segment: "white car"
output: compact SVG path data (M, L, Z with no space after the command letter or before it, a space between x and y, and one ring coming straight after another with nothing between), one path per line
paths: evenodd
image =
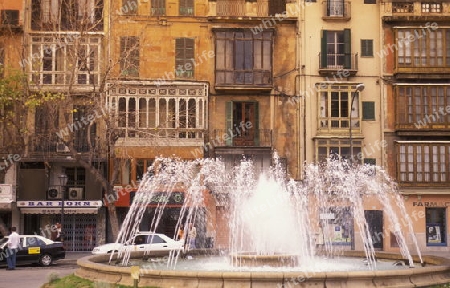
M150 232L138 232L134 238L131 244L114 243L110 243L102 245L96 247L95 246L91 253L96 255L103 254L108 254L114 252L122 251L126 249L129 251L150 251L150 253L161 255L166 254L173 250L184 250L184 241L182 240L178 241L174 240L167 236L163 234L154 233Z

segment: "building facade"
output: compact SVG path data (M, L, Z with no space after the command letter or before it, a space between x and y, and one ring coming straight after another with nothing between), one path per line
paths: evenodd
M386 159L386 165L392 177L397 181L407 209L412 218L419 245L422 251L437 251L448 248L449 190L450 144L449 140L450 104L448 78L449 36L449 3L443 2L409 1L411 2L389 1L381 4L382 18L382 44L379 55L384 61L382 76L383 91L386 101L385 128L385 138L388 144Z

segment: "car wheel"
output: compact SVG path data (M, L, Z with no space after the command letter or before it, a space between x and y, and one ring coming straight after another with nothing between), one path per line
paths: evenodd
M41 266L47 266L51 265L51 264L53 261L52 256L48 254L45 254L40 257L39 262Z

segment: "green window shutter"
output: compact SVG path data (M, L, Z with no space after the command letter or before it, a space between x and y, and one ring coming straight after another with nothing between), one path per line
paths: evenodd
M375 102L371 101L363 101L362 104L362 120L375 120Z
M254 123L252 123L252 128L250 128L254 130L254 144L255 146L259 146L260 144L260 140L259 121L259 103L257 102L255 102L254 107Z
M233 130L233 103L232 101L228 101L227 103L226 101L226 112L225 110L226 116L226 129L225 133L229 136L228 132ZM226 146L232 146L233 139L231 137L227 137L226 142Z
M344 29L344 68L347 69L351 69L352 59L351 50L351 30L349 29Z
M327 66L327 30L322 30L321 47L321 55L320 64L320 68L326 68Z
M361 56L369 57L373 57L373 40L371 39L361 39Z

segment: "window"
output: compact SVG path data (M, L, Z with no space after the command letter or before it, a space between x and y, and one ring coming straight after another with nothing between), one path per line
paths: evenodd
M56 29L60 29L64 31L72 30L73 31L79 31L80 29L99 30L103 29L103 0L86 0L72 1L50 0L32 0L32 8L31 27L35 30L46 30L53 31ZM81 29L80 25L84 26Z
M86 175L85 168L81 167L66 167L65 170L65 174L66 174L68 178L66 186L71 187L84 187L86 182Z
M58 125L59 119L59 115L58 111L53 108L55 107L48 107L44 105L40 106L37 106L35 112L35 134L45 134L52 133L59 127Z
M154 159L136 159L136 181L141 181L146 173L148 172L148 168L152 165L153 165Z
M159 86L151 86L135 88L135 87L112 89L109 97L110 105L115 108L116 122L120 131L120 137L153 138L156 136L164 138L191 138L202 139L205 119L204 117L207 95L202 86L194 86L174 87L170 88Z
M2 25L19 25L19 10L1 10L1 21Z
M343 68L348 69L352 68L351 41L351 36L350 29L345 29L342 31L334 31L322 30L321 46L320 68L335 69L341 69Z
M426 214L426 240L427 246L446 246L446 208L425 208Z
M259 125L259 107L258 102L237 102L231 101L226 103L226 135L230 136L225 139L227 146L259 146L260 140L260 136L258 127ZM233 133L233 135L229 135L228 133Z
M340 17L344 16L344 1L342 0L328 0L327 3L327 16L340 16Z
M194 46L195 44L194 39L186 38L180 38L175 40L175 71L176 77L185 78L192 78L194 75Z
M324 161L330 157L340 157L344 159L350 159L352 154L350 150L350 146L352 146L354 162L362 163L363 158L362 151L362 144L363 144L361 140L352 139L352 145L350 145L349 139L320 139L316 141L317 145L317 161Z
M398 67L450 67L450 29L432 29L419 28L415 29L399 29L397 32L397 41L394 47L398 49L397 60Z
M139 77L140 51L139 38L133 36L129 37L120 37L120 45L121 59L120 61L121 75L127 77Z
M161 236L155 235L149 235L147 240L148 242L146 243L151 244L162 244L167 242L160 237Z
M96 5L95 0L78 0L78 14L77 12L78 19L86 23L86 22L90 23L94 23L95 19L95 11Z
M396 87L396 121L400 127L419 129L433 127L434 129L450 127L450 114L447 108L450 107L450 86L444 85L425 85L421 86L411 85L400 85Z
M375 102L371 101L363 101L362 104L362 120L375 120Z
M395 2L393 2L392 5L392 12L395 13L413 13L414 11L414 3Z
M96 113L98 112L93 110L93 106L78 105L74 105L73 119L74 131L74 145L75 149L79 152L86 152L90 150L91 144L94 148L96 145L96 123L89 124L86 120L90 117L94 117L94 122L100 115ZM90 143L89 145L88 137L89 137Z
M154 16L162 16L166 14L165 0L151 0L151 15Z
M270 86L272 83L272 43L273 31L266 31L255 34L246 29L237 29L239 30L221 31L215 32L216 40L216 85L265 85Z
M376 4L376 0L364 0L364 4Z
M421 3L421 12L424 13L441 13L442 11L442 3Z
M194 13L194 1L192 0L180 0L179 5L179 14L183 16L187 16L195 14Z
M32 59L30 75L32 81L37 84L62 85L76 84L91 85L98 85L99 81L99 66L100 44L100 39L96 37L78 38L80 44L75 52L75 45L72 44L74 37L70 36L58 38L54 37L44 37L32 36L32 50L29 59ZM67 72L72 70L72 62L76 62L75 76Z
M361 39L361 56L364 57L373 57L373 40L371 39Z
M268 1L269 7L269 15L271 15L273 16L277 14L281 14L285 12L286 10L286 0L271 0L273 1ZM249 1L252 2L260 2L258 1L252 0L254 1ZM247 1L249 0L245 0Z
M440 186L448 185L450 181L450 173L449 169L450 165L448 155L450 155L450 142L442 141L434 143L423 142L413 142L399 141L397 149L398 158L397 165L397 180L404 185L412 183L422 183L427 185Z
M138 5L139 1L137 0L122 0L122 6L119 11L123 14L130 15L134 15L138 13Z
M359 97L359 92L355 93L356 87L355 85L329 85L322 83L320 84L316 84L316 88L319 93L320 100L319 105L319 129L323 130L342 129L349 129L349 111L351 111L351 128L360 128Z
M41 10L42 22L47 23L59 23L59 18L60 14L59 14L61 3L59 0L40 0L41 2Z

